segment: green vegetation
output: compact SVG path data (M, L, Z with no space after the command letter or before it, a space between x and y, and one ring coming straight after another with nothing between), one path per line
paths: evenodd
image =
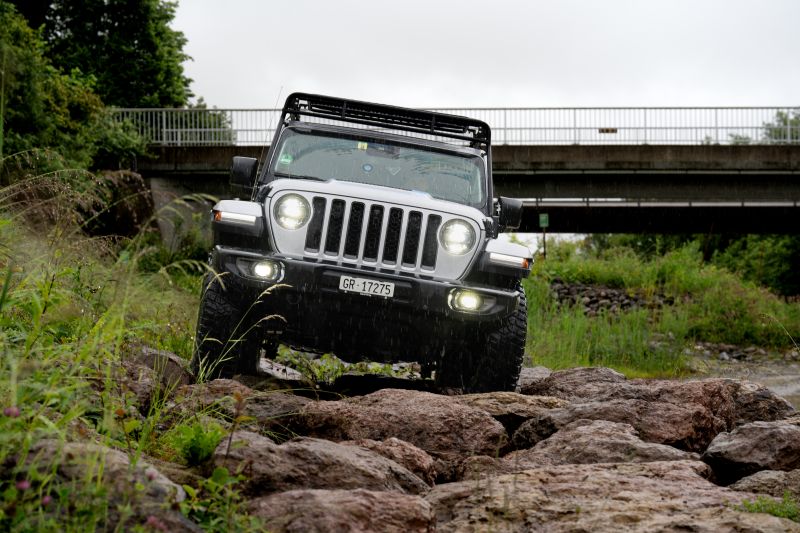
M188 104L190 80L184 74L182 62L189 58L183 51L186 41L184 35L168 26L174 18L177 2L161 0L85 0L81 1L59 0L44 3L34 0L12 0L34 29L41 28L46 56L55 67L65 72L76 70L97 81L94 85L95 92L106 105L121 107L180 107Z
M41 457L33 451L39 443L96 442L125 453L133 466L146 455L172 461L177 455L190 464L201 464L227 434L220 427L199 422L194 414L167 416L166 391L156 388L146 403L130 390L124 362L141 344L174 352L188 360L191 354L202 264L183 260L148 273L139 265L151 248L140 235L129 239L88 237L82 230L83 218L72 211L83 201L93 202L91 191L59 186L60 175L26 180L0 189L0 421L0 530L38 531L103 529L116 524L123 531L142 527L137 509L148 481L137 480L132 469L129 492L109 488L120 480L106 477L103 457L86 455L78 479L61 476L57 457ZM200 516L208 530L247 530L251 520L244 515L236 487L238 476L217 477L190 488L192 496L180 507L187 516ZM31 194L22 198L14 192L21 189ZM42 202L43 188L52 201Z
M786 518L800 523L800 506L797 501L792 498L787 491L781 501L765 496L760 496L754 501L744 500L741 506L741 510L753 513L766 513L781 518Z
M561 242L548 245L548 259L537 263L531 276L525 283L529 306L529 351L535 363L554 368L591 365L609 366L632 376L674 376L689 372L683 349L695 341L727 343L745 346L753 345L775 349L787 349L800 334L800 305L791 304L724 269L705 262L695 243L646 259L625 247L613 247L603 250L577 243ZM555 278L570 283L596 284L650 297L661 294L674 303L655 309L640 309L621 313L602 312L596 317L585 316L581 306L559 305L551 293L550 284Z
M200 465L209 459L225 435L223 428L217 423L213 421L202 423L197 419L189 423L181 424L173 428L171 435L172 444L183 459L191 466Z

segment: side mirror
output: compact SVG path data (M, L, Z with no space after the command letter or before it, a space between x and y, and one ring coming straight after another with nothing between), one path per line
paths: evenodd
M522 219L523 205L522 201L518 199L503 197L501 196L498 201L499 205L499 221L500 231L505 231L511 229L517 229L520 227Z
M258 160L254 158L238 156L234 156L232 162L230 173L230 181L231 185L249 188L253 186L255 180L258 164Z

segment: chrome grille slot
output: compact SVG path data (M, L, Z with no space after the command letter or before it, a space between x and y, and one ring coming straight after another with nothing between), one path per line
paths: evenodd
M415 266L417 262L417 253L419 249L419 243L422 225L422 213L418 211L411 211L408 216L406 231L403 248L402 263L408 266Z
M359 202L354 202L351 206L351 210L348 222L346 238L345 239L344 256L347 258L357 258L359 253L365 207L363 203Z
M434 269L436 265L436 259L438 251L438 244L437 233L442 220L440 216L436 215L431 215L428 218L424 241L421 261L421 265L423 268Z
M380 241L382 232L384 207L379 205L373 205L370 209L363 255L364 260L373 261L377 261Z
M403 228L403 211L399 208L391 208L389 214L383 251L382 262L392 264L397 262L398 253L401 237L401 232Z
M321 197L314 197L312 201L312 206L313 214L308 226L305 243L305 249L309 251L319 251L320 247L325 212L326 200Z
M328 229L325 242L325 253L338 255L341 241L342 231L344 226L345 208L345 200L337 199L332 201L330 213L328 220Z

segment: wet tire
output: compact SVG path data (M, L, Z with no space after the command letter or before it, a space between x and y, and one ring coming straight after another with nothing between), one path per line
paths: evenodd
M220 377L230 377L237 374L255 375L260 361L262 341L260 331L247 321L246 308L233 297L234 289L228 281L225 287L209 273L203 281L203 291L198 316L195 340L195 348L191 366L196 378L213 379Z
M460 388L464 393L499 391L514 391L521 369L526 341L527 325L527 303L524 290L518 285L519 299L516 310L492 330L480 334L474 341L446 348L436 372L436 382L438 386L448 388Z

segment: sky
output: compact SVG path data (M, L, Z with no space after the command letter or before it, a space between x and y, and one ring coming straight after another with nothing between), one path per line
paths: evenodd
M188 40L185 50L193 59L185 64L186 74L193 79L192 90L210 106L221 108L280 108L288 93L300 91L413 107L796 106L800 105L800 0L492 0L400 0L392 2L345 0L181 0L172 27L183 32Z

